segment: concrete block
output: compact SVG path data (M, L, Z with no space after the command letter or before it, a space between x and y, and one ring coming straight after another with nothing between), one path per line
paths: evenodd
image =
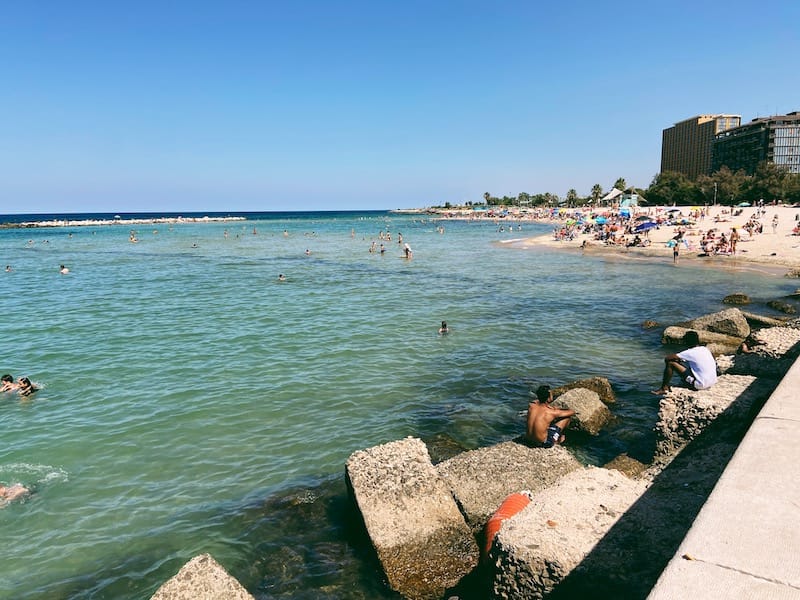
M436 467L441 477L446 481L471 527L476 531L483 528L493 513L508 495L522 490L539 491L552 484L566 473L579 469L581 465L564 447L558 446L549 449L535 448L510 441L489 447L468 451L441 463Z
M181 568L177 574L162 585L151 598L151 600L254 600L252 595L247 592L236 579L230 576L223 567L208 554L203 554L193 558Z
M447 486L432 464L425 444L417 438L408 438L353 453L346 463L347 479L371 540L392 588L409 599L438 599L451 587L455 585L477 565L479 558L477 543L458 508Z

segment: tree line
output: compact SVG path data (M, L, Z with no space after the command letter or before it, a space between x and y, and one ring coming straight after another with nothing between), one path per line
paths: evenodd
M741 170L735 172L725 167L710 175L701 175L693 180L680 173L664 172L656 175L647 189L629 188L623 177L618 178L611 188L637 194L651 205L709 205L716 204L732 206L744 202L756 203L761 200L770 204L773 200L789 203L800 203L800 176L772 163L765 162L760 164L751 176ZM535 194L522 192L516 196L497 197L487 192L483 195L484 203L491 206L501 205L526 207L563 206L579 206L590 202L598 205L606 193L598 182L593 185L588 196L580 196L574 188L569 190L564 198L550 192Z

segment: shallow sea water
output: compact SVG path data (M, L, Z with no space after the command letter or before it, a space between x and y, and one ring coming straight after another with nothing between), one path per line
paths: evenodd
M0 483L22 482L35 490L27 501L0 508L0 536L5 542L0 578L0 598L147 598L193 556L208 551L258 598L390 598L342 483L345 462L352 451L412 435L441 448L474 448L518 436L530 393L541 383L557 384L595 375L608 377L619 398L613 424L597 438L572 440L572 448L583 461L600 465L623 451L647 461L658 402L649 392L659 381L662 364L661 330L642 330L646 318L667 324L723 308L721 298L739 290L762 302L795 290L792 281L744 270L674 267L669 254L656 263L516 247L510 240L548 231L547 226L530 224L500 232L494 223L445 222L443 235L425 218L374 213L250 215L247 221L146 225L0 230L0 262L14 268L2 273L0 371L29 376L43 388L29 398L0 394L3 440L0 456ZM388 228L393 237L384 256L368 253L370 241ZM415 250L412 261L403 259L397 233ZM440 320L448 320L452 333L436 335ZM62 262L72 269L68 276L57 271ZM140 242L127 241L133 227Z

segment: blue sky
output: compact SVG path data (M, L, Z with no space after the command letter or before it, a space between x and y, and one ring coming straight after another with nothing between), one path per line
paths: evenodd
M661 130L693 115L720 112L742 114L743 120L800 110L800 83L795 66L800 50L800 3L790 0L766 3L712 0L708 2L551 2L403 1L281 2L7 2L0 15L0 213L62 212L392 209L481 200L485 191L497 196L549 192L564 196L570 187L585 195L596 182L608 190L618 177L645 188L660 169Z

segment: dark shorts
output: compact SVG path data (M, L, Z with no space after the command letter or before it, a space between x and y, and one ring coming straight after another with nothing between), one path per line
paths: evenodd
M689 388L696 391L697 389L695 385L695 377L691 369L687 367L685 371L681 375L682 380L686 383Z
M545 441L541 445L541 447L546 448L550 448L557 444L562 433L562 430L558 426L552 425L547 428L547 437Z

